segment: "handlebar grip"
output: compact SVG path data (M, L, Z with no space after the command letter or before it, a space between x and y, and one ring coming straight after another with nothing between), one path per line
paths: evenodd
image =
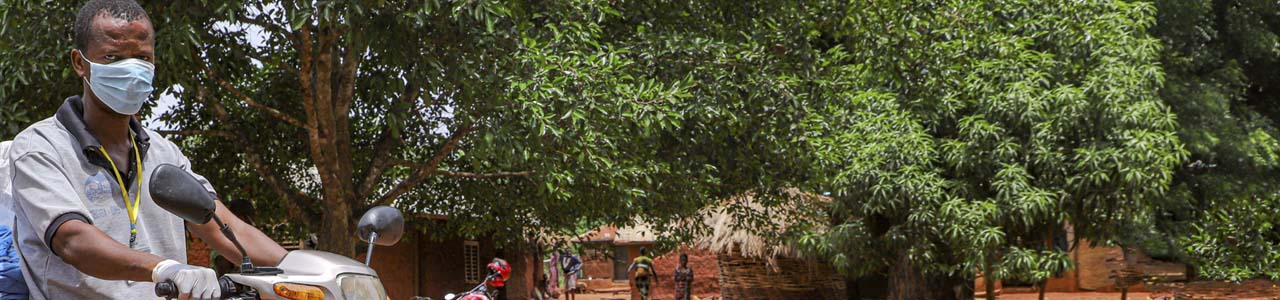
M156 283L155 288L155 293L157 297L163 297L167 299L174 299L178 298L178 291L175 284L171 281L164 282Z
M175 283L171 281L165 281L167 282L156 283L155 288L155 293L157 297L163 297L167 299L175 299L179 298L179 291L178 291ZM223 299L230 299L238 290L229 278L223 277L218 280L221 293Z

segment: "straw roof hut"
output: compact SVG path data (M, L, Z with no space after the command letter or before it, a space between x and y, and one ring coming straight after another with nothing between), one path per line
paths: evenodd
M804 257L794 246L781 241L776 237L760 232L786 232L790 230L822 230L821 226L828 223L828 218L821 208L830 200L824 197L792 191L784 193L788 199L771 204L769 199L759 199L752 194L746 194L728 199L717 206L705 211L707 225L712 231L698 240L697 246L716 253L719 266L719 281L722 297L727 300L810 299L843 300L847 299L845 279L837 274L833 268L819 261Z

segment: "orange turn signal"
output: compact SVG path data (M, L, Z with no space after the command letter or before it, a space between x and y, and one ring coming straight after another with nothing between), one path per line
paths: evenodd
M291 283L276 283L273 287L274 292L278 295L285 298L293 300L325 300L324 292L319 287L307 285Z

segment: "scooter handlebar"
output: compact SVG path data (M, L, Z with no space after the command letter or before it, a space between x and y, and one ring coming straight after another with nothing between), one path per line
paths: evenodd
M163 297L167 299L175 299L179 298L179 292L177 289L176 284L171 281L156 283L155 288L155 293L157 297ZM235 284L229 278L223 277L218 280L221 291L222 299L231 299L236 291Z
M175 284L171 281L156 283L155 288L155 293L157 297L163 297L167 299L175 299L179 297L178 292Z

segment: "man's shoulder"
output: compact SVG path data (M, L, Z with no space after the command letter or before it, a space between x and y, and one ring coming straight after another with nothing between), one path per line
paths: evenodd
M25 129L15 136L8 150L9 157L15 159L34 152L49 155L54 155L57 149L62 143L70 138L70 133L64 128L53 118L48 118L33 124Z
M174 143L156 131L148 128L143 128L143 129L150 139L150 148L148 151L148 155L160 154L166 156L183 156L181 149Z

